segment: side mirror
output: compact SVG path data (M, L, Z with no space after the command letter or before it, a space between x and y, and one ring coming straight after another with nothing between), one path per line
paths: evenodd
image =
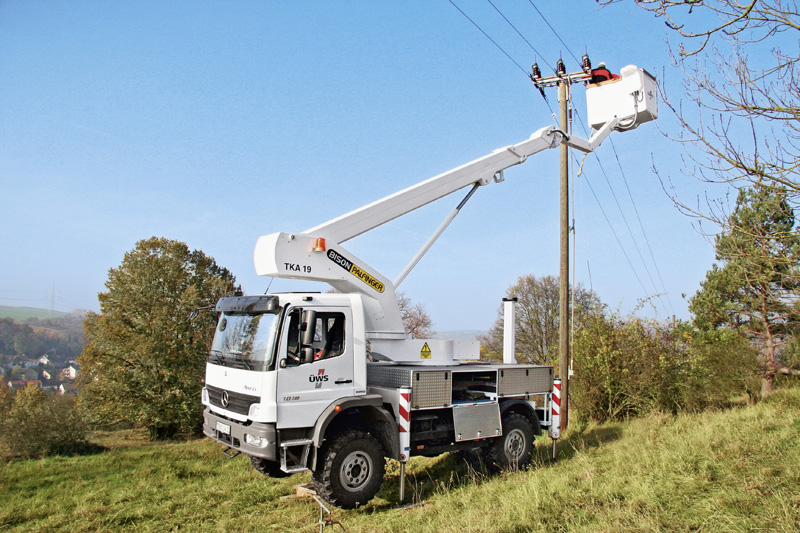
M305 310L302 315L302 319L300 327L300 347L301 361L304 363L309 363L313 362L313 357L314 353L313 344L316 326L316 311L312 310Z

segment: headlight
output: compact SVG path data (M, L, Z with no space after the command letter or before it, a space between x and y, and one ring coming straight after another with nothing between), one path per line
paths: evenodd
M248 434L245 434L245 442L249 445L261 448L265 447L269 444L266 438L259 437Z
M202 404L207 405L209 405L209 397L207 389L204 387L202 390L201 396L201 400Z

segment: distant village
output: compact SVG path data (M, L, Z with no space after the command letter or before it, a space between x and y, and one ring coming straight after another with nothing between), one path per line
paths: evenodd
M6 382L6 386L13 392L24 388L29 384L33 384L44 391L51 391L59 394L76 395L75 381L80 369L75 360L70 360L60 364L53 361L46 354L34 359L29 359L25 355L13 356L5 356L6 361L0 368L0 376Z
M83 315L75 313L52 318L41 319L33 318L14 319L6 317L0 318L0 383L9 388L12 394L32 384L47 392L65 395L76 395L75 381L81 371L77 359L86 343L83 334Z

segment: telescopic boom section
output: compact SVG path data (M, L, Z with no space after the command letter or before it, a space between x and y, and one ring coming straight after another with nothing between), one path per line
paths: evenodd
M330 243L342 243L468 186L475 184L485 185L491 182L497 172L522 163L530 156L547 149L556 147L562 141L562 134L553 126L540 129L527 140L515 145L501 148L483 157L434 177L305 231L302 234L325 238Z
M584 150L594 148L595 141L571 140L562 132L553 126L540 129L526 141L499 149L483 157L432 178L299 234L276 233L260 237L256 245L254 260L257 274L261 275L326 282L339 291L345 293L358 293L371 297L364 300L369 338L400 339L405 335L395 293L395 284L347 250L342 247L341 243L466 187L489 184L494 180L501 181L501 171L522 163L531 155L557 146L563 142ZM601 131L594 136L601 140L607 134Z

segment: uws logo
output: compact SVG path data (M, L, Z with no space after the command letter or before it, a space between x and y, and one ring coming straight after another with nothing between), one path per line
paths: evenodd
M328 382L329 376L325 374L325 369L319 369L317 375L313 375L313 374L309 376L309 381L312 383L316 383L315 388L317 389L321 388L323 382Z

